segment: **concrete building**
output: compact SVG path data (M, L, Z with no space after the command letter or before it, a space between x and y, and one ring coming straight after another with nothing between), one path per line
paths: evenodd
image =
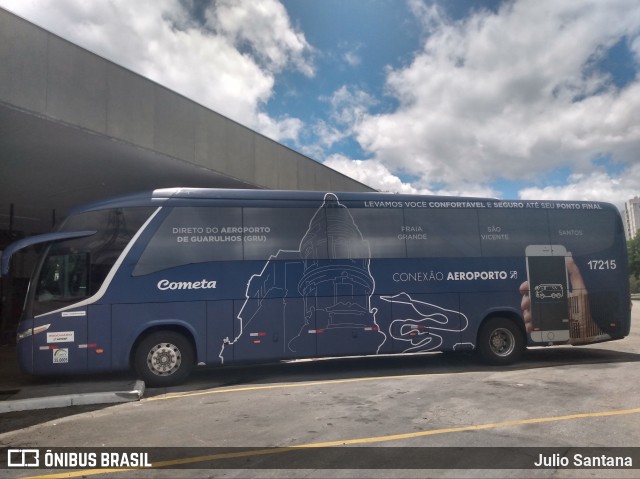
M21 237L48 231L72 206L116 195L174 186L285 189L340 191L368 191L372 189L141 76L63 39L5 10L0 9L0 248ZM28 276L31 263L17 261L18 278ZM2 315L9 315L6 304Z
M640 198L636 197L629 200L625 203L624 217L625 227L625 232L627 240L630 240L634 238L640 228Z

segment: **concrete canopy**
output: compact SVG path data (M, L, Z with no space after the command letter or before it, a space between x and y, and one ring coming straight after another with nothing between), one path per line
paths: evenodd
M6 233L0 240L0 250L7 241L6 230L28 235L50 230L54 218L60 219L71 206L116 195L173 186L351 191L372 191L369 187L357 182L155 83L44 30L0 8L0 170L0 230Z
M59 219L71 207L98 199L116 195L178 185L188 185L197 187L256 188L257 185L228 176L203 167L89 132L6 107L0 107L0 138L1 172L0 205L5 205L5 210L0 212L0 229L8 229L10 220L7 205L14 205L13 230L28 233L45 231L51 228L55 218Z

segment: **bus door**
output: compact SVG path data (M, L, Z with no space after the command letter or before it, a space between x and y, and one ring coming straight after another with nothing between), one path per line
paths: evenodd
M112 335L111 308L110 304L93 304L88 306L87 321L87 346L86 346L88 370L92 371L105 370L109 370L112 366Z
M89 346L87 339L88 307L81 302L89 296L89 252L73 252L66 250L51 248L42 266L33 294L33 331L39 332L32 337L34 373L52 374L71 372L81 372L87 370L87 350ZM74 307L74 303L80 306Z

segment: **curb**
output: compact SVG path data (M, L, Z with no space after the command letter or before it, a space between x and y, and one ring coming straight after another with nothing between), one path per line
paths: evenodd
M136 381L132 390L128 391L122 391L91 393L65 395L26 399L0 402L0 414L4 413L29 410L56 408L84 405L120 403L136 401L142 399L145 389L145 383L140 380Z

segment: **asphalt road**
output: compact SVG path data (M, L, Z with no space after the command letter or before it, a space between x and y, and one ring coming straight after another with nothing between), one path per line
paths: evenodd
M96 447L101 448L130 447L157 453L152 462L163 461L164 469L117 472L89 467L73 473L78 477L95 474L99 477L534 477L640 477L640 453L634 452L634 469L575 469L555 466L545 469L502 469L504 457L536 462L539 453L560 452L568 457L586 447L640 447L640 306L636 301L631 335L623 340L582 347L531 348L519 364L506 368L479 366L471 355L430 354L417 356L340 359L198 371L187 385L171 389L148 389L142 401L110 406L13 413L2 419L1 447L20 448ZM430 470L415 469L423 456L447 465L447 455L455 457L454 468ZM61 471L9 469L6 477L45 476ZM213 447L239 453L238 462L226 463ZM303 447L301 452L272 448ZM478 451L487 456L484 462L478 458ZM611 454L629 452L615 449Z

